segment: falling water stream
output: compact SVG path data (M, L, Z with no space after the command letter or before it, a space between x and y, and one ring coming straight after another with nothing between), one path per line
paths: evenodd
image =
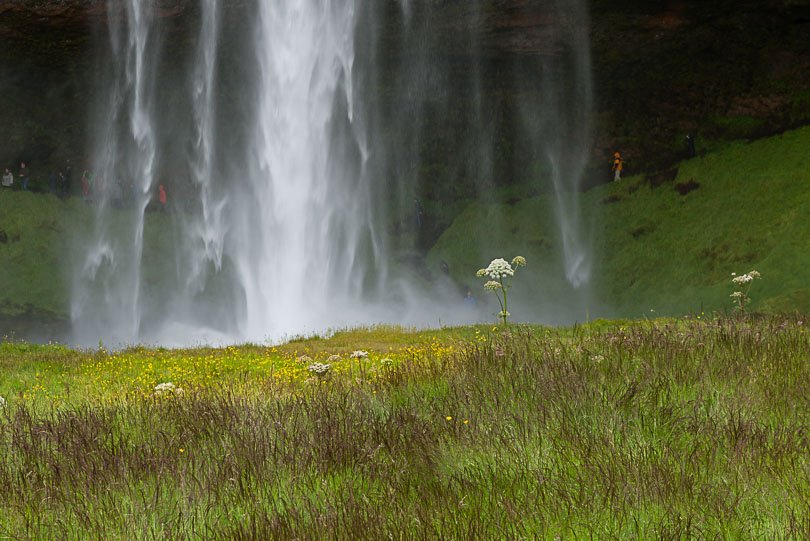
M80 239L72 298L72 319L77 342L189 344L199 342L260 341L344 326L385 322L424 325L487 320L490 314L466 308L444 278L431 281L403 269L402 254L415 250L414 237L390 237L392 215L406 216L427 188L422 170L426 142L443 136L435 126L457 126L448 162L482 194L492 187L492 178L505 174L498 160L500 131L511 130L523 141L528 159L548 164L545 186L551 191L560 242L560 269L576 305L587 292L591 273L588 227L584 226L577 198L588 152L591 91L586 1L536 2L555 23L544 38L555 43L549 54L512 55L509 66L494 74L489 44L493 16L484 0L470 0L457 26L436 28L434 20L453 20L428 1L402 0L393 15L390 4L368 0L256 1L236 23L227 20L227 0L200 0L194 17L193 44L179 53L151 2L108 0L108 26L100 34L99 94L95 100L93 161L95 221L90 238ZM509 115L498 103L491 81L506 74L517 99ZM169 191L167 209L155 202L159 184ZM465 109L460 122L455 100L461 87ZM542 320L542 308L532 314Z

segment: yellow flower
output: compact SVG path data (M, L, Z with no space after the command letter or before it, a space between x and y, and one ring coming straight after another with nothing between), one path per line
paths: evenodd
M184 453L184 448L180 448L179 451L180 453Z
M466 425L469 424L469 420L467 419L466 419L462 422Z
M452 419L452 417L451 416L447 416L446 419L447 421L451 421Z

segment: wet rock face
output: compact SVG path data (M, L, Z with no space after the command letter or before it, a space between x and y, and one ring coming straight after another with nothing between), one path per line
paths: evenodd
M764 136L810 121L806 89L810 87L810 0L589 0L591 45L596 93L594 164L602 164L619 147L636 170L661 171L685 156L684 138L687 133L696 135L698 153L711 141ZM109 17L127 8L125 0L0 0L0 167L16 167L20 161L31 162L35 179L70 157L81 162L88 145L87 104L92 102L97 64L92 50ZM413 16L427 12L437 45L450 55L468 55L470 28L482 38L482 48L474 53L496 58L512 55L547 55L560 53L555 30L571 24L555 15L555 0L409 0ZM180 50L194 45L194 19L199 10L199 0L140 0L151 4L171 37L167 42ZM397 20L401 0L369 0L392 17L380 30L381 40L391 40L390 52L397 50ZM225 0L225 9L236 22L248 13L257 0Z

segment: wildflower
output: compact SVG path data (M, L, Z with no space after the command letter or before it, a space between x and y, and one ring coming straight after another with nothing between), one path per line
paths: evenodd
M500 283L495 281L489 281L485 283L484 288L490 291L496 291L502 289L502 287Z
M334 355L330 355L327 359L328 362L333 363L331 362L336 362L341 360L341 358L339 355L333 354Z
M462 422L466 425L469 424L469 420L467 419L466 419Z
M747 303L748 304L752 301L748 295L753 281L761 278L761 274L757 270L753 270L747 273L737 276L736 273L732 273L732 282L736 289L730 296L735 302L737 306L735 307L741 312L745 312Z
M6 401L4 397L0 396L0 408L4 408L6 405Z
M446 421L452 421L452 416L447 416L446 419Z
M501 310L498 316L505 325L510 314L507 310L507 292L510 287L509 283L506 279L513 277L517 267L526 266L526 259L522 256L515 256L511 264L502 258L492 260L487 269L480 269L476 275L480 278L490 278L484 285L485 289L494 293L500 305Z
M183 453L185 452L184 448L180 448L179 451L179 453Z
M313 359L306 355L305 355L298 357L296 360L302 364L312 363Z
M359 359L364 359L368 357L368 352L361 350L357 350L352 353L350 357L352 358Z
M326 374L330 370L331 366L327 364L316 362L317 363L310 364L307 368L308 371L313 374L318 376L322 376Z
M485 274L490 276L494 280L498 280L504 277L510 276L510 277L514 275L514 271L509 263L505 259L499 258L492 261L485 271Z
M604 360L604 356L600 355L594 355L590 357L591 362L592 361L598 363L602 362Z
M154 391L155 396L169 395L179 395L183 392L182 388L177 387L171 382L165 382L159 384L155 386Z
M394 362L392 359L388 358L384 358L380 360L380 364L384 367L388 368L392 366L393 366Z

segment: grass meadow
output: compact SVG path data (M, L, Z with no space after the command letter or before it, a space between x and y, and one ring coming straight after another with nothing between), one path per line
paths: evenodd
M632 321L601 321L562 330L537 326L469 327L420 332L384 327L343 332L324 338L297 339L276 347L244 346L217 349L90 351L7 342L0 346L0 393L6 400L0 412L0 539L686 539L809 539L810 533L810 337L806 317L743 316ZM313 361L331 364L325 376L313 376L306 368ZM153 393L155 385L172 381L183 392ZM367 359L351 358L352 351L367 350Z

